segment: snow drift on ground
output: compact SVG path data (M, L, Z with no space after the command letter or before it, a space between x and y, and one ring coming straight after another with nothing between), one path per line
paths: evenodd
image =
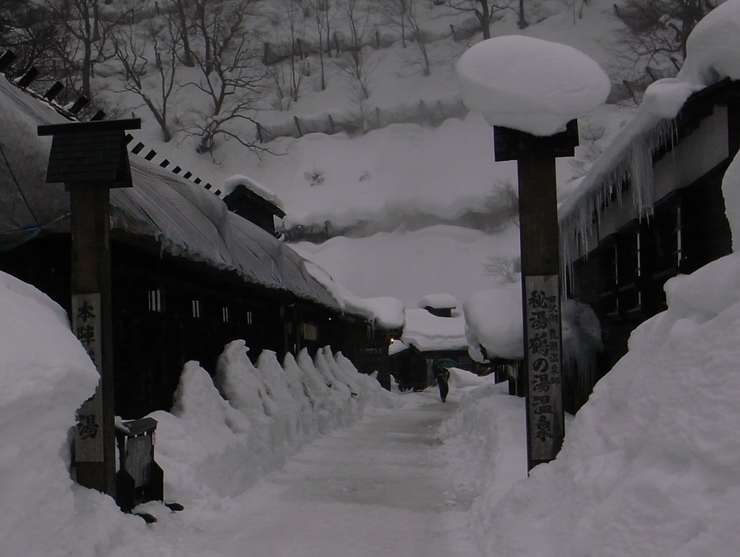
M94 391L98 381L98 374L82 346L70 330L65 312L46 296L34 288L4 273L0 273L0 499L4 511L0 523L1 554L11 557L22 556L67 557L71 555L107 555L110 548L123 539L140 534L145 530L142 520L123 515L109 498L75 485L69 473L70 455L68 432L75 422L75 411ZM116 529L126 527L128 534L117 534Z
M3 556L86 557L117 557L125 555L168 555L169 548L142 519L121 513L111 498L73 483L70 471L69 429L75 422L75 410L94 392L99 376L79 342L71 333L65 311L36 289L0 272L0 500L4 509L0 529ZM195 361L186 364L171 413L160 411L151 414L158 422L155 457L165 472L165 497L191 508L213 512L269 471L280 467L290 455L317 436L354 423L369 409L394 407L405 403L382 389L376 379L358 373L350 361L325 347L312 359L305 350L295 358L289 354L281 364L270 350L261 354L255 367L247 357L245 341L234 341L227 346L219 361L216 383ZM147 503L144 509L161 519L167 519L171 512L159 503ZM198 520L194 512L180 525L187 529L187 520Z
M740 329L740 254L734 254L710 264L690 276L677 277L667 282L669 309L641 325L631 336L629 352L599 384L568 430L562 451L554 462L534 468L529 479L519 483L495 505L499 493L489 490L478 503L479 537L487 555L590 556L713 556L734 554L740 540L740 534L732 518L740 514L740 449L737 432L740 427L740 379L736 363L740 355L737 342Z
M740 446L737 433L740 428L740 374L736 371L740 352L737 341L740 331L740 252L734 252L688 275L671 278L665 285L668 309L640 325L630 336L629 351L601 381L568 430L562 450L555 461L537 467L502 497L491 484L476 503L478 537L486 555L492 556L593 557L690 557L736 555L740 537L735 518L740 512ZM687 74L715 80L727 69L728 54L721 45L735 43L740 20L740 0L729 0L698 25L691 39ZM735 159L725 174L723 188L735 249L737 245L740 167ZM664 88L658 83L657 106L673 106L677 100L672 94L682 82L679 78ZM739 61L740 50L730 56Z

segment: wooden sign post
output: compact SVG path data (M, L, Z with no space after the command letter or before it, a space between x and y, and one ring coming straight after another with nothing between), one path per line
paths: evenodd
M64 182L70 194L71 218L71 303L72 328L102 377L95 394L78 408L74 445L77 482L115 497L115 472L114 378L113 371L109 225L110 215L109 188L132 187L124 130L140 129L140 119L131 120L101 121L39 126L38 136L53 136L46 183Z
M569 122L566 131L552 136L542 137L494 125L494 148L496 161L517 160L520 225L520 237L524 331L524 364L523 369L526 392L528 471L538 464L553 460L561 448L564 436L564 417L562 399L562 340L561 336L559 238L555 161L556 157L573 155L578 142L577 120Z

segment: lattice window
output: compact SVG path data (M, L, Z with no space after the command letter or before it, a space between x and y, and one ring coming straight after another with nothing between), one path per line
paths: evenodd
M147 292L148 300L148 310L156 312L161 312L165 309L163 307L162 292L161 288L156 288Z

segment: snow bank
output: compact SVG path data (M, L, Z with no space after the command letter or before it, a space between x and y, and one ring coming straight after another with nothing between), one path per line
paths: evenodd
M534 468L529 479L519 483L496 504L497 494L487 493L476 505L480 514L479 531L487 555L593 556L680 557L735 554L740 535L733 518L740 514L740 412L740 375L738 371L740 324L740 253L715 261L691 275L672 278L666 285L669 309L642 324L631 336L629 352L598 385L588 403L579 412L567 433L563 450L554 462Z
M461 56L456 66L464 102L468 108L482 113L489 125L508 127L540 136L547 136L564 130L568 121L586 114L605 102L610 90L610 81L599 65L586 55L572 47L529 37L510 35L485 40L473 46Z
M430 129L414 124L395 124L353 139L341 134L334 135L312 134L299 139L283 139L274 146L276 150L290 152L286 157L267 157L249 166L249 174L256 180L271 187L284 202L286 211L285 226L324 224L327 220L337 229L351 228L361 223L376 222L380 230L393 230L402 225L414 229L438 220L453 221L469 213L479 214L486 210L486 204L492 197L494 180L515 179L515 164L496 165L491 156L491 129L480 114L469 113L464 119L449 118L438 128Z
M333 355L328 347L319 350L313 360L305 349L295 358L289 354L281 365L273 351L262 351L255 367L247 356L248 349L242 339L228 344L219 359L215 381L195 362L186 363L171 414L157 411L152 416L159 421L156 458L165 471L167 498L189 505L198 500L211 500L239 495L266 473L282 466L289 456L319 435L354 423L370 407L393 407L398 402L373 379L363 375L340 353Z
M722 184L722 192L725 202L725 213L729 223L731 232L733 249L735 252L739 251L740 245L740 157L735 156L733 160L725 172Z
M450 375L449 384L451 388L459 389L473 387L477 387L486 383L492 383L494 377L490 376L480 376L469 371L454 367L448 368Z
M122 514L111 498L76 484L70 476L70 448L68 434L79 405L93 393L99 376L78 340L71 333L65 312L38 290L0 272L0 502L4 511L0 524L1 554L10 556L81 557L118 557L143 554L169 555L176 542L135 516ZM159 411L151 415L159 422L154 456L165 472L165 498L183 503L189 508L218 509L269 471L281 466L289 455L321 434L352 423L371 408L388 408L400 404L396 396L382 389L375 379L359 374L348 359L325 348L316 355L316 366L305 350L296 359L289 355L281 366L273 352L263 352L255 368L249 360L244 340L229 343L219 361L216 385L196 361L185 364L171 413ZM181 519L159 504L149 503L145 508L160 519L161 528L182 528Z
M473 498L484 491L490 505L510 489L514 483L526 477L527 458L526 453L526 430L524 416L524 399L508 396L506 384L494 385L489 378L480 386L465 393L459 400L460 411L443 423L440 433L443 444L440 449L455 472L451 491ZM472 521L481 531L489 524L490 517L474 515ZM452 377L459 370L452 369Z
M98 374L78 340L71 333L65 311L36 289L4 273L0 273L0 504L3 509L0 531L3 556L42 555L50 557L113 555L118 544L146 534L143 520L121 514L111 499L75 484L70 477L70 453L68 432L75 422L75 410L93 393L98 382Z

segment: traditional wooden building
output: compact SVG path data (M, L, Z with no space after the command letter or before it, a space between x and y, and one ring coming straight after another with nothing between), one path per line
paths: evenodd
M591 307L597 314L602 332L603 352L597 354L595 367L573 364L565 381L575 409L584 403L596 382L626 353L629 335L639 323L667 308L663 285L672 276L692 272L709 262L731 252L731 238L721 188L723 174L740 147L740 83L724 80L692 95L674 119L659 119L642 107L595 164L575 193L560 209L562 257L568 278L569 296Z
M138 418L154 410L170 408L184 362L197 359L207 371L214 372L216 359L228 341L244 338L254 358L265 348L281 354L330 345L351 355L354 337L366 334L367 319L344 310L337 301L306 269L306 262L296 252L276 238L267 221L256 224L234 212L214 192L138 156L130 156L132 188L112 190L110 206L116 414L126 418ZM69 310L70 300L70 197L63 184L46 184L46 172L50 146L49 138L37 136L37 126L69 122L68 112L16 86L0 75L0 269L34 285ZM276 214L276 207L255 200L250 192L232 208L250 218L248 202L256 203L258 215Z
M403 332L398 341L391 348L394 374L401 390L421 390L434 383L433 372L433 364L440 360L455 361L455 367L476 372L475 365L468 352L468 345L465 333L465 321L463 315L457 312L457 302L452 296L445 294L425 296L419 303L419 309L406 309Z

